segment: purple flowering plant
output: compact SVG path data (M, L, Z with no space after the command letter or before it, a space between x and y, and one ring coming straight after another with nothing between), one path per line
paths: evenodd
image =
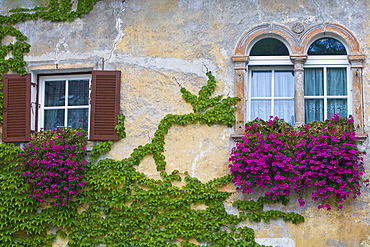
M254 193L256 188L262 188L265 192L265 196L274 202L282 196L289 196L292 190L298 194L298 203L302 208L305 204L303 197L304 190L310 187L312 201L319 201L318 209L323 208L330 210L332 206L329 202L329 198L335 198L335 202L341 210L344 201L350 197L355 198L361 194L360 189L362 181L368 185L369 180L364 181L362 177L364 170L362 157L364 153L359 151L357 138L354 129L352 116L345 118L336 115L334 118L323 121L314 121L300 127L295 128L277 117L272 117L267 121L258 118L245 124L245 134L232 150L229 165L237 189L245 193Z
M29 142L24 147L20 155L22 159L22 163L18 166L21 171L20 175L24 176L29 187L28 194L40 202L47 200L52 201L52 205L57 206L63 206L85 186L84 175L85 166L89 162L85 160L86 154L87 132L82 129L78 129L62 128L64 129L47 130L36 133L31 137Z

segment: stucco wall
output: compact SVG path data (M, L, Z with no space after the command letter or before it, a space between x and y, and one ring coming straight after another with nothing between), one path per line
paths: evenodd
M307 26L323 22L337 23L349 29L357 38L360 43L362 53L368 57L370 37L370 20L368 16L370 5L368 0L352 0L348 1L334 0L197 0L106 0L97 3L94 10L83 18L67 23L52 23L42 20L25 22L18 25L19 30L28 37L28 42L32 45L30 53L25 56L29 71L33 68L42 69L70 68L91 65L101 69L122 70L121 100L121 111L126 117L127 138L120 142L114 144L113 149L107 156L117 159L127 158L134 148L150 141L162 117L168 114L181 114L190 113L192 109L181 97L179 84L195 94L205 83L206 67L212 71L219 83L215 94L234 95L234 65L231 58L234 54L236 44L244 32L254 26L267 22L279 23L291 27L297 20ZM278 206L273 208L289 212L294 211L302 214L306 219L305 223L294 225L279 220L268 223L251 224L256 231L256 236L266 243L282 246L313 247L324 246L370 246L369 189L364 188L364 193L359 199L346 201L343 211L333 211L318 210L316 203L310 202L300 209L293 200L288 206ZM204 181L227 174L228 154L235 143L230 136L234 129L223 126L205 126L197 124L186 126L173 126L166 137L166 158L168 171L177 169L182 173L186 171ZM365 131L370 134L370 76L368 63L365 58L363 78L364 121ZM0 0L0 10L3 14L12 7L30 7L47 1L12 1ZM152 157L146 157L138 169L151 177L159 178ZM224 204L232 214L231 201L247 196L236 193ZM367 162L366 168L370 171L369 154L364 158ZM364 140L364 148L369 149L368 141ZM230 186L227 191L233 191L234 187Z

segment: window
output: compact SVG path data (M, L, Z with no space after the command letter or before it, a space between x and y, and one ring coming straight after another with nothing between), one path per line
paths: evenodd
M293 71L293 90L294 125L300 125L313 120L322 120L330 118L336 114L343 116L353 115L356 133L361 136L365 136L364 128L363 77L363 66L365 58L358 40L350 30L343 26L335 23L326 22L311 25L306 27L300 22L301 28L274 23L263 23L246 30L235 45L235 52L232 57L235 73L235 95L240 99L237 103L236 115L235 132L232 136L238 139L244 132L245 121L253 120L256 116L265 118L271 115L278 115L291 123L291 103L286 103L292 100L291 91L281 88L284 93L278 92L276 88L282 78L278 79L276 75L281 73L281 77L288 76L288 72ZM290 85L287 81L284 85Z
M74 128L82 128L88 131L90 106L89 101L91 75L70 75L68 76L44 76L40 77L39 109L39 129L50 130L63 127Z
M294 79L292 70L287 70L274 68L269 70L261 70L257 68L252 68L250 75L251 86L250 90L251 94L250 101L250 119L254 119L258 117L264 119L269 119L269 116L277 116L294 125Z
M251 53L250 51L250 56L280 56L289 55L289 52L286 46L280 41L274 38L265 38L263 39L258 41L252 48Z
M38 82L31 85L31 73L21 77L17 75L4 75L4 107L3 142L22 142L27 141L32 131L44 129L48 130L61 127L70 127L72 128L81 127L89 131L89 136L90 140L117 140L118 136L114 128L117 124L117 115L119 114L120 92L120 81L121 75L120 71L93 71L89 74L39 75ZM37 102L31 102L31 95L31 86L38 88L38 97ZM37 114L35 128L31 130L32 116L35 110Z
M289 57L289 52L285 44L280 40L273 38L264 38L255 43L250 51L249 74L249 81L246 85L247 98L246 103L247 114L246 115L246 122L256 118L269 119L269 116L277 116L294 125L294 75L292 63Z
M349 67L346 50L343 44L334 38L321 38L312 43L307 52L309 56L305 65L304 72L304 87L305 109L305 122L317 120L321 121L338 115L344 117L348 117L351 113L349 94L351 90L348 83Z
M340 116L346 117L351 114L350 99L350 89L348 83L348 74L349 64L346 55L346 50L343 44L334 38L321 38L314 41L309 48L307 52L309 56L302 70L304 71L304 88L297 87L294 76L293 63L290 59L288 50L284 43L277 39L271 38L265 38L255 43L252 47L250 53L248 71L248 83L246 83L246 121L250 121L258 117L267 120L271 116L277 116L282 119L291 124L295 124L295 116L299 110L303 114L305 123L316 120L323 120L334 117L336 114ZM302 90L301 94L304 98L304 103L301 107L297 107L299 104L296 94L300 94L299 90Z

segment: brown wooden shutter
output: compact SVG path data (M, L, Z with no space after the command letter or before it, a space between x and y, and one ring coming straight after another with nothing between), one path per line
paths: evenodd
M120 109L120 93L121 71L92 71L92 76L91 108L90 131L90 140L118 140L118 135L115 130L115 126L118 124L117 117L119 113Z
M31 107L31 73L24 76L20 76L16 74L8 74L4 76L3 80L4 86L4 110L3 117L4 115L3 126L3 142L23 142L28 141L28 139L31 135L30 127Z

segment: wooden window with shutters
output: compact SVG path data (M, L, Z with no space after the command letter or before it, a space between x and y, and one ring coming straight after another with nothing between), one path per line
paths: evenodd
M118 135L115 130L115 126L118 124L117 117L119 113L120 93L120 85L121 71L92 71L92 74L83 74L39 75L38 86L39 93L38 102L38 121L37 125L39 130L48 130L62 127L77 128L83 128L89 131L89 140L118 140ZM4 75L4 114L3 137L3 142L22 142L27 141L30 135L31 109L31 75L21 77L18 75Z

